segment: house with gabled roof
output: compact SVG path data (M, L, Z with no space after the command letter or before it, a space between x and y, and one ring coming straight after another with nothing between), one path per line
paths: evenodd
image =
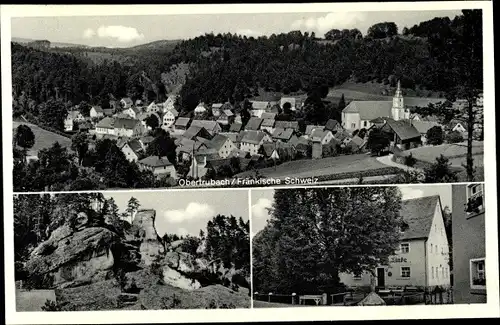
M427 133L430 128L437 126L442 128L444 127L440 124L436 122L423 121L419 120L411 120L411 125L420 133L421 137L422 144L426 145L427 141Z
M115 109L111 108L107 108L103 109L104 116L109 117L113 116L115 113Z
M176 179L177 177L175 166L169 161L167 157L150 156L138 161L137 164L140 170L146 171L151 171L158 179L165 178L171 178Z
M136 106L131 106L123 111L123 113L131 117L129 118L136 119L142 112L141 108Z
M381 129L385 132L389 134L391 138L391 142L390 147L392 148L395 146L402 150L406 150L417 147L421 145L421 135L411 123L407 120L402 120L396 121L392 119L387 119L385 124Z
M71 110L73 111L69 111L64 121L64 127L65 131L72 131L73 129L74 123L82 122L86 119L85 118L81 113L79 110Z
M243 127L242 123L237 123L235 122L230 125L229 132L239 132L241 131Z
M197 114L203 114L207 112L208 110L208 108L206 106L203 102L200 102L194 110L194 113Z
M178 117L175 122L174 124L174 128L176 132L182 132L187 130L190 124L191 120L190 118L184 117Z
M174 108L172 108L165 111L164 112L162 118L162 128L167 129L171 128L174 125L175 121L179 114L177 110Z
M330 143L333 138L333 134L332 132L328 130L323 130L318 128L313 130L309 138L312 142L317 142L322 144L323 145Z
M219 114L216 122L222 125L228 125L234 122L235 116L233 112L231 110L227 109L223 109L219 111Z
M278 114L270 112L269 112L265 112L259 117L262 118L264 120L269 119L274 120L276 119L276 115Z
M275 140L277 140L285 142L289 141L293 134L294 134L294 130L289 128L288 129L276 128L275 128L273 133L272 134L272 138Z
M113 125L114 129L114 135L120 137L120 136L131 137L137 137L143 134L145 130L141 122L141 121L134 119L116 118Z
M90 110L89 115L92 118L97 118L104 117L104 112L101 106L97 105L96 106L92 106Z
M230 138L227 137L220 134L217 134L211 139L209 143L209 147L215 149L219 157L223 159L227 158L236 147L234 143L232 142Z
M256 155L258 152L261 146L264 142L272 142L270 136L266 133L262 131L246 130L248 131L242 131L242 136L240 144L240 149L251 154L249 155Z
M325 128L325 126L315 125L306 125L306 127L304 135L305 136L308 138L315 129L324 130Z
M172 109L175 109L175 103L178 97L177 95L170 95L162 105L162 111L165 112Z
M296 132L300 131L299 130L299 126L298 121L276 121L275 126L276 130L277 128L284 129L292 129Z
M250 118L245 127L245 130L251 130L256 131L260 129L260 126L263 121L262 119L254 116Z
M342 126L338 121L333 119L329 119L326 124L325 127L325 129L330 131L334 134L337 132L342 130Z
M278 149L276 145L276 143L263 143L259 151L259 154L261 154L265 156L266 158L270 158L278 160L279 158Z
M260 130L265 131L271 134L275 131L274 130L275 120L273 119L263 119L263 120L260 126Z
M120 103L123 109L127 109L133 106L133 102L131 98L127 97L120 99Z
M250 103L252 104L251 115L260 118L263 113L269 111L269 110L271 107L270 103L267 101L252 101L251 99Z
M101 120L95 125L95 129L96 135L100 136L107 135L113 135L115 134L114 129L114 119L110 117L106 117Z
M400 213L405 225L401 230L399 245L394 255L389 256L387 265L380 265L372 271L376 278L376 286L381 289L392 287L401 287L432 288L439 286L446 288L450 286L449 248L444 221L442 204L439 196L435 195L402 201ZM368 287L371 283L371 277L370 272L365 272L360 275L345 273L339 275L341 282L350 287Z
M176 148L176 153L177 155L181 155L181 159L184 160L189 160L192 156L194 150L195 153L200 150L208 148L208 146L204 143L200 141L195 141L194 139L190 139L182 137L176 140L175 143L177 147Z
M120 149L124 154L127 160L131 161L129 162L134 162L138 161L141 155L144 151L144 149L142 145L139 140L135 139L132 139L124 144Z
M147 106L146 111L146 112L151 113L160 113L162 110L162 105L160 104L158 104L154 101L153 101Z
M207 139L211 139L212 135L203 127L194 125L192 125L183 133L182 138L185 138L193 140L198 137L201 137Z
M204 128L208 131L211 136L213 136L218 133L222 131L222 130L220 126L216 121L208 120L198 120L196 119L191 122L191 126L203 127Z
M239 132L222 132L218 134L225 136L230 139L235 146L236 148L240 148L240 144L242 136Z
M215 103L211 105L212 114L214 117L218 117L220 115L222 106L223 106L223 103Z

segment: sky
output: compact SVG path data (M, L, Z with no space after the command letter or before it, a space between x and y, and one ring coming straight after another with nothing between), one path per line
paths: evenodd
M124 47L133 46L159 40L192 38L203 34L212 32L216 34L229 32L250 36L270 35L274 33L286 33L292 30L315 32L318 37L324 35L329 29L357 28L365 35L369 27L376 23L387 21L396 22L400 32L405 26L410 27L423 21L438 17L448 16L452 19L457 15L462 14L460 10L421 10L417 11L336 12L310 13L274 13L182 15L104 16L12 17L12 37L35 39L46 39L52 42L72 43L91 46Z
M251 191L251 213L252 219L251 221L252 237L265 227L267 221L270 217L268 210L273 204L274 189L256 189ZM436 195L440 195L443 208L447 206L452 210L452 189L450 184L444 185L424 185L400 186L403 200L411 199L420 197Z
M172 191L110 192L104 193L105 199L114 198L116 204L118 205L120 212L124 212L127 206L128 201L132 196L139 200L142 209L152 209L156 210L156 218L155 225L158 235L163 236L166 232L181 235L198 235L201 228L205 233L207 222L219 213L228 216L232 215L239 219L240 215L246 222L249 218L248 203L248 192L245 190L232 190L219 190L205 191L201 190L185 191Z

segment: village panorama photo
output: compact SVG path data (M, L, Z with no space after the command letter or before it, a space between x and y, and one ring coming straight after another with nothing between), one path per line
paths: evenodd
M138 193L112 192L49 194L22 194L14 196L14 242L12 246L15 264L15 305L17 312L193 309L230 309L251 307L250 284L250 246L248 201L247 190L206 192L202 197L195 191L145 192Z
M202 187L252 187L298 185L484 182L483 153L483 11L479 9L450 10L351 12L222 13L218 14L12 17L10 46L12 78L12 173L13 192L70 191Z
M293 189L251 189L252 206L253 308L305 307L310 306L372 306L395 305L478 304L487 302L486 284L485 195L483 183L425 186L420 185L402 186L326 188L320 187Z

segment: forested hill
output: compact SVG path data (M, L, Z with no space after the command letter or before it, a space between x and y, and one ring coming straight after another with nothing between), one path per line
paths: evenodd
M162 43L130 52L121 52L121 60L105 59L97 63L91 62L82 54L39 51L16 44L12 46L13 79L14 95L18 97L22 95L38 104L56 95L75 104L83 100L94 102L106 101L110 94L116 97L127 96L149 100L165 98L165 84L173 85L168 79L171 74L184 84L180 92L182 109L190 111L201 101L208 103L227 101L240 101L264 91L275 91L285 94L298 91L308 92L319 87L331 87L348 81L357 82L376 81L391 85L400 79L403 88L445 91L459 83L453 62L464 62L465 36L472 30L481 29L481 13L476 12L454 18L436 18L398 32L396 24L385 22L372 26L364 37L358 30L331 30L321 39L315 35L298 31L256 38L229 34L208 34L177 43L172 50L172 43ZM471 62L467 62L468 68L482 76L482 58L477 58ZM482 53L481 39L467 36L465 43L473 41L473 46ZM482 87L482 81L477 81L475 86ZM182 73L177 72L180 65Z

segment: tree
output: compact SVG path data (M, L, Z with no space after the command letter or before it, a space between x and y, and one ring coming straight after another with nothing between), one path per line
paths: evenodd
M403 222L399 213L401 206L401 194L396 187L360 188L352 188L320 188L276 190L270 219L262 234L258 234L253 241L254 275L254 284L256 291L273 292L288 294L293 292L310 293L319 293L326 287L335 288L339 286L339 273L346 272L356 274L371 272L378 265L388 263L388 257L393 254L399 240L400 231Z
M390 138L388 134L382 130L378 128L373 128L370 132L368 136L367 147L371 149L372 154L380 155L380 152L388 147L390 143Z
M439 126L434 126L428 130L426 134L427 142L428 144L433 145L439 145L443 143L443 131L441 127Z
M457 98L464 98L467 102L466 108L463 113L463 117L466 122L468 135L467 140L466 170L467 174L467 179L470 183L474 178L474 168L472 150L474 127L478 124L477 116L479 112L476 108L477 100L483 88L483 58L482 27L482 10L478 9L472 10L462 10L462 16L458 16L451 24L456 26L450 32L446 50L442 50L442 41L438 35L432 35L429 39L430 44L435 48L436 56L441 63L450 73L449 77L450 82L443 85L446 89L446 97L451 101Z
M92 107L91 106L88 102L84 101L81 101L78 107L79 110L81 114L85 117L91 116L90 115L90 111Z
M424 170L425 178L425 183L449 183L456 182L458 179L455 171L452 171L450 167L452 163L449 163L449 159L440 154L440 157L436 158L436 162Z
M397 25L393 22L381 22L383 23L378 23L373 25L368 29L367 36L376 39L391 37L397 35L398 31Z
M158 118L153 114L152 114L148 116L145 121L147 126L148 126L153 130L160 126L158 125L160 124Z
M452 131L448 133L445 138L448 143L459 143L464 141L464 139L461 133L457 131Z
M126 212L131 216L133 216L138 210L140 206L140 204L138 200L134 197L131 197L128 202Z
M71 143L71 149L75 151L77 153L78 159L78 163L81 165L84 158L88 151L89 143L88 137L86 133L82 132L78 132L78 133L72 136Z
M176 147L177 147L173 138L170 137L169 133L162 129L157 129L155 132L155 137L148 146L146 150L146 155L154 155L160 157L166 156L171 163L175 165L177 160Z
M339 101L338 106L338 110L342 111L346 106L344 95L342 92L342 95Z
M27 149L32 148L35 142L35 136L30 127L26 125L22 124L16 128L15 137L14 135L15 141L15 142L18 146L22 147L25 153Z
M452 213L449 208L448 206L445 206L443 210L443 216L446 234L449 247L449 261L448 263L450 267L450 271L453 270L453 241L452 234L453 236L452 229Z

